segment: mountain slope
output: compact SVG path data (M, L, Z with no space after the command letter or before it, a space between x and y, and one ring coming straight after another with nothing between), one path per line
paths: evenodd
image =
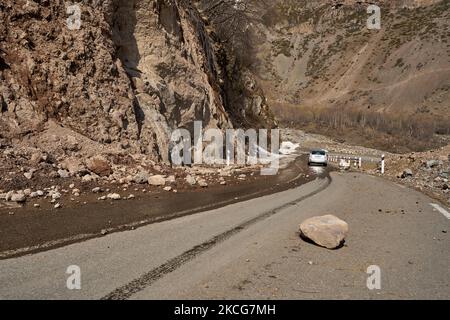
M281 1L274 7L280 19L275 22L269 20L269 12L266 17L267 23L261 28L267 38L273 40L261 47L261 60L260 73L268 88L275 92L271 97L274 103L289 103L314 106L337 107L373 108L380 111L410 113L421 112L425 109L430 113L438 116L449 115L450 87L450 35L449 31L450 3L445 1L430 5L411 8L399 5L392 7L382 6L382 30L368 30L365 25L369 15L366 11L368 5L360 2L340 5L321 4L308 11L308 6L300 1L293 2ZM274 97L287 97L280 100Z
M382 1L374 2L381 6L381 30L370 30L366 27L369 16L367 9L372 1L336 1L276 0L272 1L245 1L235 8L247 17L239 20L242 32L239 37L233 36L234 45L241 43L252 44L244 51L252 53L253 59L249 59L249 69L257 78L267 98L268 103L283 123L338 137L350 138L357 143L369 143L373 146L398 151L409 144L422 150L443 142L434 137L435 132L450 134L450 2L437 0L423 1L414 0ZM207 9L227 2L231 6L234 1L214 0L212 4L203 8L212 22L220 26L220 20ZM420 142L398 139L392 136L413 136ZM223 34L233 27L223 26Z

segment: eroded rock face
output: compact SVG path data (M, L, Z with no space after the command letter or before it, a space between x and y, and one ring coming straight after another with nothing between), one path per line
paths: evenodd
M217 58L218 42L212 40L198 11L188 0L122 0L82 1L77 4L81 9L81 29L71 31L67 24L67 4L61 1L21 1L5 0L0 3L0 20L5 27L0 29L0 136L10 139L19 138L28 133L38 141L39 133L47 128L50 120L88 138L94 145L98 143L129 152L150 155L154 160L168 161L168 140L173 129L181 127L192 129L194 120L202 120L204 128L229 128L233 126L229 112L234 110L225 102L223 90L224 76ZM266 100L263 96L259 98L249 97L249 109L260 113ZM71 151L85 150L86 144L70 147Z
M348 230L348 224L344 221L332 215L326 215L308 219L301 223L300 228L301 235L306 238L309 239L320 246L330 249L334 249L339 247L343 242L347 234Z

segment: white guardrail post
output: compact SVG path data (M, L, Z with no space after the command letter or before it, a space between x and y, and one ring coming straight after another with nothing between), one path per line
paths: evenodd
M385 155L383 154L381 158L381 174L384 174L385 172Z

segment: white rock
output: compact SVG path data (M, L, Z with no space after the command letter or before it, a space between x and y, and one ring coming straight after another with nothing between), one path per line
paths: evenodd
M194 186L197 182L196 178L190 175L188 175L185 180L186 180L187 183L193 186L193 184Z
M142 172L137 173L132 179L135 183L142 184L147 183L149 178L149 173L145 171L140 171Z
M12 196L14 195L14 191L10 191L6 193L5 198L6 201L11 201Z
M148 182L150 185L157 186L164 186L166 184L166 180L165 180L164 176L160 175L155 175L148 178Z
M97 177L93 175L89 174L82 177L82 182L91 182L97 180Z
M55 191L56 192L52 192L51 194L51 198L54 200L60 199L61 198L61 194L60 193Z
M26 201L26 195L23 193L14 193L16 194L12 194L11 199L11 201L19 203L22 203Z
M31 171L29 172L24 173L24 175L28 180L32 179L33 175L33 172Z
M107 197L108 199L115 200L120 200L121 198L122 197L118 194L116 193L110 193L112 194L108 194Z
M100 193L102 191L100 187L96 187L92 189L92 192L95 193Z
M64 178L69 178L70 175L68 171L60 169L59 171L58 169L58 173L59 177Z
M203 188L204 188L208 187L208 183L203 179L199 179L198 182L199 186Z

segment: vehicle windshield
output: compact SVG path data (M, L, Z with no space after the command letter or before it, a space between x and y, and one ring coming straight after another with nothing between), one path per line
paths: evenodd
M326 154L326 152L321 150L314 150L316 151L312 151L311 154L314 155L320 155L325 156Z

